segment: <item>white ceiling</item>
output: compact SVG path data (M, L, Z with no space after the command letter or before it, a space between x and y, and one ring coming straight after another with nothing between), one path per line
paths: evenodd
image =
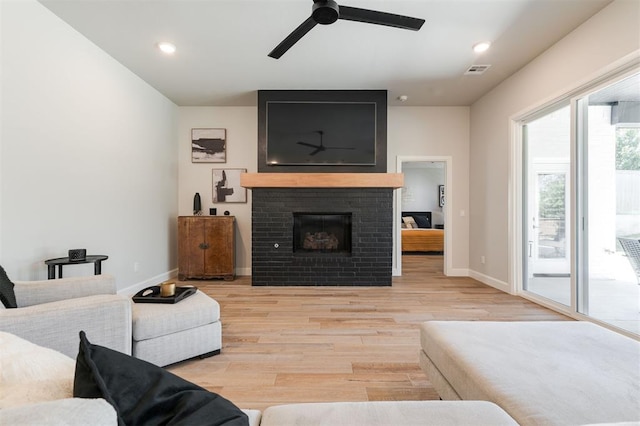
M422 18L427 21L419 32L340 20L329 26L318 25L278 60L266 56L274 47L310 15L312 0L40 0L40 2L109 54L177 104L183 106L255 106L258 89L387 89L390 105L399 105L398 96L408 95L405 105L446 106L469 105L533 59L613 0L341 0L339 4ZM154 45L164 39L173 42L178 50L172 57L162 56ZM473 64L490 64L488 71L479 76L467 76L463 73ZM492 49L481 55L473 53L471 45L484 40L492 41Z

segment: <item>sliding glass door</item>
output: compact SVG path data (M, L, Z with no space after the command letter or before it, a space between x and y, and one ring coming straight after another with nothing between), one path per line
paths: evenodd
M640 270L634 270L634 264L640 266L640 74L636 74L592 92L580 100L584 125L579 139L584 147L581 158L584 169L581 191L584 196L582 202L585 217L584 240L581 244L585 253L578 308L581 313L640 335ZM634 254L632 247L637 247Z
M522 290L533 298L567 313L581 314L636 334L640 333L640 74L636 71L585 91L552 106L532 114L521 121L522 139Z
M524 284L524 289L555 302L570 306L571 286L570 211L570 150L570 108L567 104L545 112L546 113L527 122L523 128L526 178L525 183L526 202L524 224L525 239L526 243L524 264L526 272Z

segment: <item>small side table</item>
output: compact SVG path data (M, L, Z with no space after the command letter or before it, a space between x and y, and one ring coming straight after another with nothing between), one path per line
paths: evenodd
M63 277L62 269L63 265L83 264L88 263L94 263L94 275L101 275L101 262L108 259L108 256L104 255L88 255L85 259L81 260L71 260L67 257L45 260L45 264L47 265L48 269L48 279L55 279L55 273L56 265L58 268L58 279Z

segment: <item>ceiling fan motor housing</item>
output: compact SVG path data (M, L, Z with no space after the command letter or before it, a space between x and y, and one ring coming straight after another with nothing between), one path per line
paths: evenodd
M312 16L315 22L319 24L326 25L334 23L339 17L339 6L335 1L331 0L315 0L312 9Z

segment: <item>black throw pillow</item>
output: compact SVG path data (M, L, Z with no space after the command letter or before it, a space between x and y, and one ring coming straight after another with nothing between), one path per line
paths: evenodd
M17 308L17 304L15 296L14 288L14 284L8 277L5 270L0 265L0 300L5 307L6 308Z
M428 216L424 215L415 215L413 216L419 228L431 228L431 224Z
M133 426L138 425L203 425L248 426L248 417L237 406L221 396L202 388L150 363L98 345L91 344L82 330L75 372L73 396L84 398L105 398L117 411L119 425Z

